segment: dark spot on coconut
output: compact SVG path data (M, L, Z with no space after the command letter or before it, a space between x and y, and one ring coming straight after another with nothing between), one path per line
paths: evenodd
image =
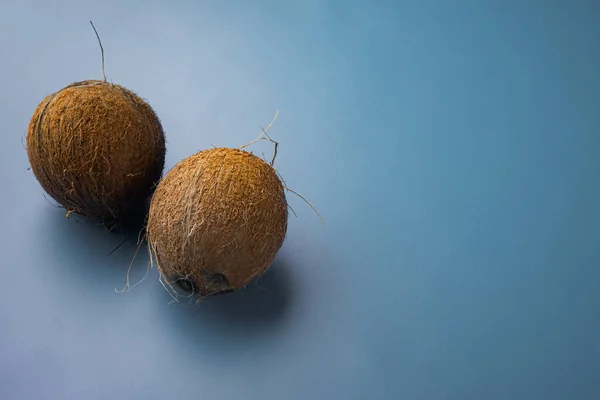
M225 294L230 293L234 291L230 286L229 281L225 275L221 273L203 273L204 295L212 295Z
M191 279L182 276L175 279L174 278L174 283L181 289L185 292L190 293L199 293L199 289L198 285Z
M229 282L225 275L220 273L204 273L201 278L197 279L191 276L187 276L179 275L168 280L174 283L185 292L189 294L197 294L201 296L221 294L229 293L233 291L229 286Z
M216 289L226 288L229 286L229 282L225 275L221 273L205 273L203 277L204 282L206 286Z

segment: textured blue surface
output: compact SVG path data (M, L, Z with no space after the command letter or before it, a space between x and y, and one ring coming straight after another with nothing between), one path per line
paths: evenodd
M4 143L0 149L2 287L0 291L0 398L5 399L425 399L596 400L600 398L600 112L600 8L595 1L380 1L144 2L7 1L0 4L0 118ZM125 285L125 273L137 246L129 242L108 257L122 239L49 205L30 171L21 140L34 109L44 96L74 81L101 77L99 50L88 20L92 18L104 42L108 77L148 99L162 119L169 140L167 168L196 151L213 145L238 146L256 137L278 109L281 115L270 133L281 143L277 166L290 187L302 193L319 208L330 228L324 229L306 205L292 195L288 198L299 216L290 220L289 235L273 269L245 292L207 300L200 308L174 304L157 280L157 271L128 293L115 293ZM135 282L144 275L149 258L141 251L131 274ZM263 143L254 149L269 158L271 148Z

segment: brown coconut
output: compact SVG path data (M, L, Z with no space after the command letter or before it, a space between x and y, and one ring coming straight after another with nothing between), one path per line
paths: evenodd
M283 185L273 167L260 158L248 152L230 148L217 148L199 152L176 165L159 184L151 200L147 231L151 252L155 254L158 267L162 277L171 288L175 284L200 296L229 292L242 288L264 273L273 262L276 254L283 244L287 229L288 207Z
M121 86L103 81L92 80L74 83L46 97L37 108L30 122L27 137L27 150L33 173L45 191L68 210L103 221L107 225L113 225L136 208L143 207L162 174L165 157L165 136L159 119L149 104L129 90Z

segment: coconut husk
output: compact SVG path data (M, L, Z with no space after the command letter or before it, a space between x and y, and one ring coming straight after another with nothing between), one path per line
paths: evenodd
M248 152L230 148L217 148L199 152L176 165L159 184L151 200L147 230L149 247L155 255L161 276L172 289L174 283L203 296L232 291L242 288L264 273L269 268L282 245L287 231L288 207L283 185L273 167L258 157Z
M108 225L113 225L136 207L143 207L145 201L151 194L162 174L165 158L165 136L159 119L149 104L129 90L121 86L103 81L90 80L74 83L46 97L37 108L30 122L27 137L27 150L33 173L45 191L55 200L70 211L98 219Z

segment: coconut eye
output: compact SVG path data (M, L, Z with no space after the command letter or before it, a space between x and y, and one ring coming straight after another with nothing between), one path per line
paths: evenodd
M216 289L226 288L229 286L229 282L227 278L224 274L220 273L208 273L204 275L204 282L206 286Z
M199 292L198 285L189 278L179 277L181 278L176 279L174 283L180 288L184 291L188 293L195 293Z
M201 290L201 287L190 277L185 277L181 276L175 279L174 282L178 287L187 293L192 294L203 294L203 292L218 293L224 294L232 292L233 290L229 288L229 282L225 275L221 273L207 273L203 275L202 286L206 290Z

